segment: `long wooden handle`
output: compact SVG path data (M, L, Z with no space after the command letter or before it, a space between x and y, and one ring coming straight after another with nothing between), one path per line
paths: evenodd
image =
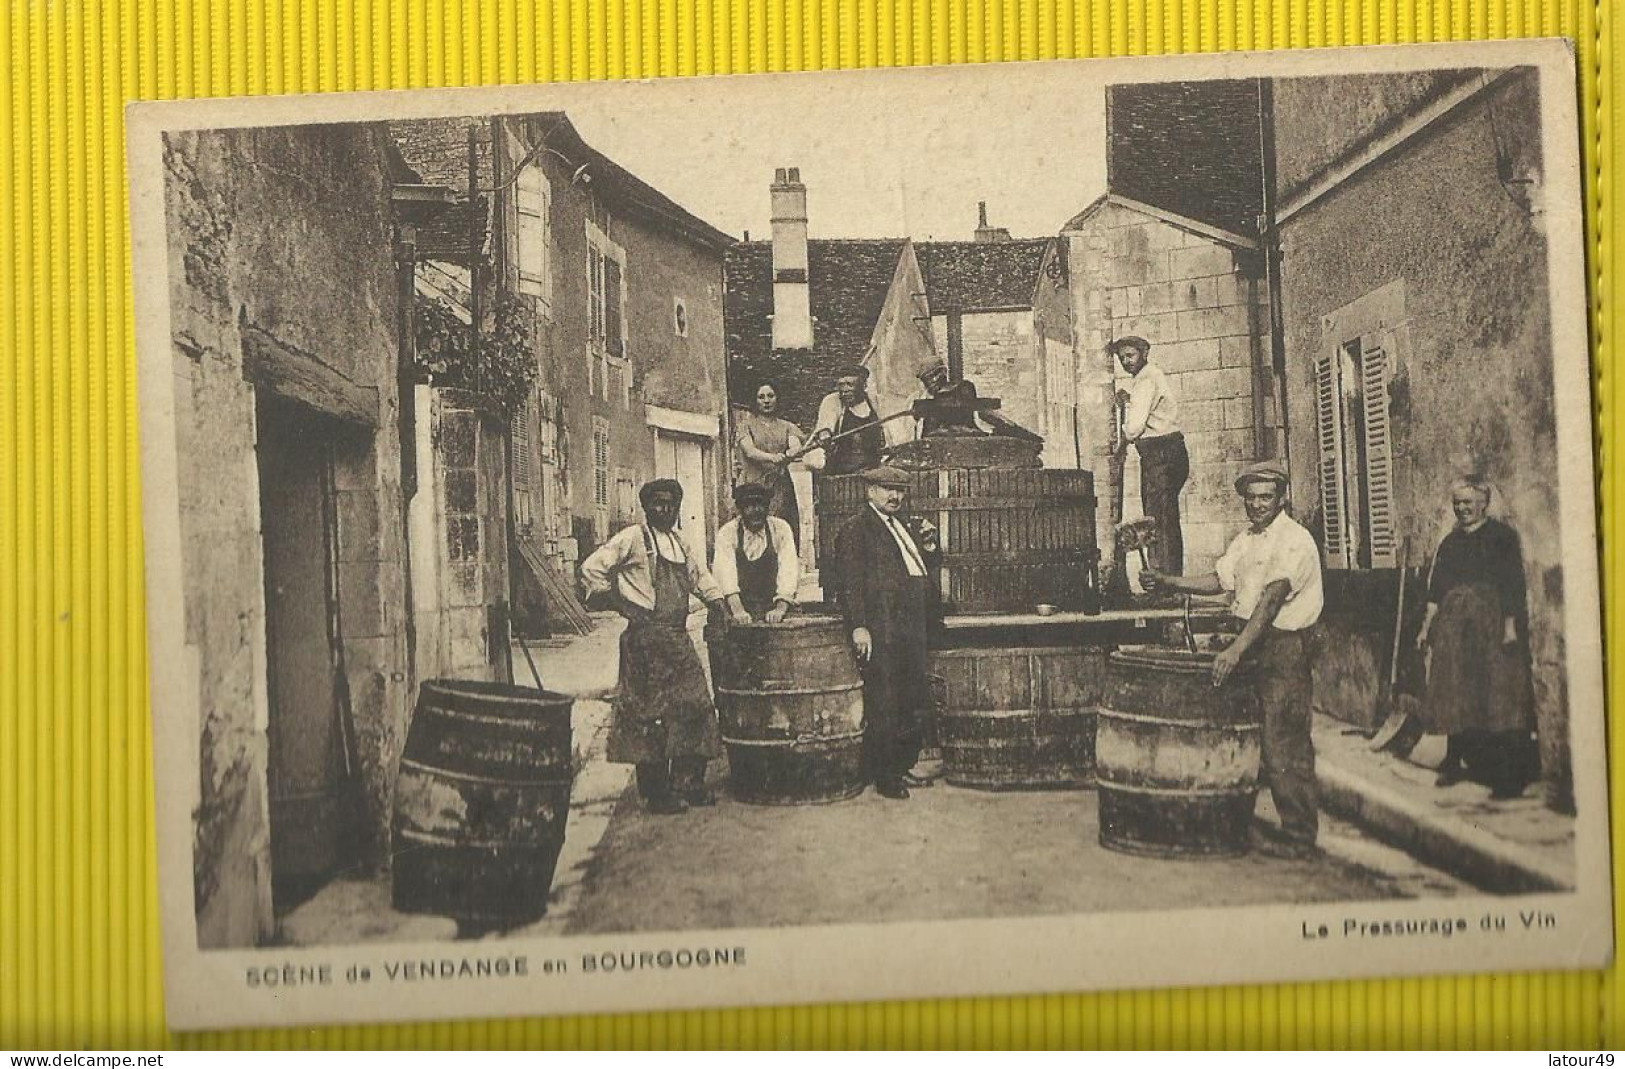
M1397 605L1391 656L1389 691L1391 697L1397 682L1397 675L1405 602L1405 595L1410 539L1407 537L1402 540L1400 553Z

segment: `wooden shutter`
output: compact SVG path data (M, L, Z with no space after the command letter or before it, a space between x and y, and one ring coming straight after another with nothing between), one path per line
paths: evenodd
M522 525L531 522L532 513L530 496L533 486L532 414L534 398L528 394L515 413L511 423L515 522Z
M593 341L601 341L603 337L604 317L604 286L603 255L595 245L589 245L589 279L590 301L589 336Z
M603 291L605 328L604 333L606 351L618 357L625 355L622 319L622 274L620 262L606 256L603 261L604 278Z
M1319 474L1325 556L1328 567L1349 568L1349 544L1344 476L1342 401L1339 379L1339 349L1329 346L1315 361L1315 386L1319 459Z
M1397 518L1395 510L1388 385L1392 346L1388 335L1380 334L1364 338L1360 362L1365 459L1364 469L1367 535L1370 564L1372 568L1397 566Z
M543 297L547 297L547 190L545 177L540 167L533 165L525 168L520 172L515 199L518 216L518 256L520 287L522 293Z

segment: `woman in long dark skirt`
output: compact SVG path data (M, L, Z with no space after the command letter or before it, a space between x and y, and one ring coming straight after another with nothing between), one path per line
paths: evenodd
M1448 736L1447 752L1435 783L1448 787L1471 774L1490 787L1492 799L1519 797L1533 777L1536 758L1526 584L1518 535L1510 526L1487 516L1492 491L1481 478L1459 478L1451 490L1456 527L1442 539L1435 556L1418 644L1430 654L1424 718L1428 731Z

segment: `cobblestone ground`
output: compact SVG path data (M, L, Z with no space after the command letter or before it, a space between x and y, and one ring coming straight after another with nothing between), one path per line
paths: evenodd
M1125 856L1100 848L1094 791L987 793L938 784L898 803L872 793L826 806L759 807L724 798L718 806L673 817L647 815L634 795L630 767L605 763L603 749L616 668L619 620L600 616L596 632L567 645L533 650L546 687L575 695L574 728L579 767L568 831L544 920L485 939L592 933L1065 914L1441 896L1467 891L1465 885L1332 819L1323 824L1324 857L1295 863L1254 856L1228 860L1170 861ZM457 925L445 918L410 917L390 911L388 880L338 881L283 921L282 938L295 945L453 939ZM726 764L717 761L710 772L715 786L725 787ZM1259 814L1272 817L1265 797Z

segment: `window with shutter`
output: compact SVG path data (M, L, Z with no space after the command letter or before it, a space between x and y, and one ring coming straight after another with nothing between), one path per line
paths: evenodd
M518 219L517 233L519 281L520 292L546 300L550 299L548 211L548 184L542 168L532 164L519 172L515 200Z
M1315 385L1323 543L1327 567L1349 568L1349 545L1344 474L1343 428L1343 402L1340 384L1340 351L1334 349L1320 354L1315 363Z
M1365 510L1364 546L1370 567L1393 567L1397 565L1397 518L1395 511L1392 450L1388 386L1391 344L1386 334L1363 339L1359 368L1362 401L1363 463Z

